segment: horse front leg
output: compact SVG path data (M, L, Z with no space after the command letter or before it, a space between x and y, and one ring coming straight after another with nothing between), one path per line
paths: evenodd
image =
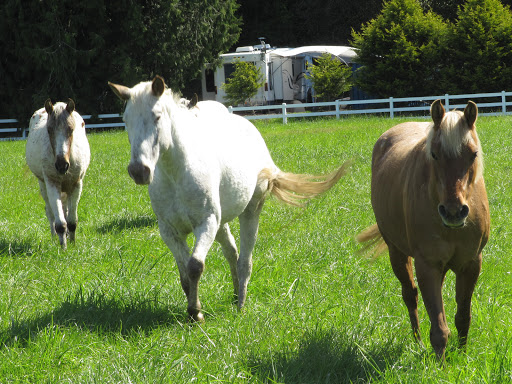
M421 339L419 323L417 303L418 303L418 290L414 281L412 261L412 257L406 255L399 251L396 247L390 244L388 246L391 264L396 277L400 281L402 288L402 298L408 310L411 325L414 338L423 348L424 346Z
M41 180L37 180L39 181L40 191L42 197L45 202L45 212L50 226L51 232L52 237L56 235L55 226L55 220L54 215L48 198L45 181Z
M69 233L69 237L71 242L75 243L75 236L77 225L77 213L78 205L80 198L82 190L82 180L80 180L76 183L74 188L68 196L67 201L67 214L66 218L67 226Z
M466 344L471 320L471 301L474 289L481 269L482 257L481 252L477 259L472 261L469 265L465 265L463 269L456 271L456 292L457 312L455 318L455 323L458 333L459 347L464 348Z
M178 267L181 286L188 300L190 290L189 285L189 280L187 270L187 265L190 255L190 250L187 244L186 237L185 235L178 235L177 231L166 223L162 218L158 219L159 230L162 238L172 254Z
M432 266L421 258L417 256L415 259L415 266L418 283L423 299L426 308L431 322L430 337L431 344L439 360L444 360L444 356L450 332L447 323L444 309L444 305L442 295L442 286L444 279L445 271Z
M56 234L58 235L60 244L63 250L66 250L67 246L66 236L67 232L67 224L62 204L61 195L61 189L60 185L58 185L45 178L46 191L48 200L47 203L51 208L54 218L54 225Z
M212 214L198 226L193 230L196 240L192 254L187 264L187 271L189 282L188 305L187 311L193 321L204 321L204 317L201 311L201 306L198 295L199 281L205 267L205 259L219 229L218 219Z

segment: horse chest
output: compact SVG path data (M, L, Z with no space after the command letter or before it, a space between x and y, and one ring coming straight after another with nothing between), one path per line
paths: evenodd
M180 233L185 234L191 233L205 218L211 215L220 216L219 212L218 201L213 195L199 185L192 183L184 185L161 177L157 171L154 179L149 187L149 191L152 207L159 220L165 221L168 226L170 226Z

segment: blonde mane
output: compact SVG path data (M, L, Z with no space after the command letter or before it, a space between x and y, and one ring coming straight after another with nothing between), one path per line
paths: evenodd
M432 143L435 133L439 131L439 137L442 151L450 158L455 158L460 156L463 147L472 141L477 147L478 153L476 159L477 165L476 182L483 174L483 153L480 142L477 135L476 130L469 129L464 114L460 111L451 111L446 113L438 130L434 129L434 123L430 124L426 145L426 155L428 160L432 162Z

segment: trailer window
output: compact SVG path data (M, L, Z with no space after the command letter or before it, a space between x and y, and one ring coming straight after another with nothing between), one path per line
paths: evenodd
M273 70L273 64L274 63L270 62L268 64L268 72L269 84L269 88L272 92L273 88L273 79L274 75Z
M214 71L211 69L206 69L205 72L206 92L216 92L216 90L214 78Z
M227 63L225 64L224 65L224 74L225 82L228 83L230 78L235 70L235 64L231 63Z

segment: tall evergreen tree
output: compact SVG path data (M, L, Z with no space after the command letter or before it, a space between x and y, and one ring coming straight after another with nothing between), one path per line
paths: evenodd
M447 26L439 16L431 12L424 12L418 0L389 0L385 4L380 14L364 26L360 33L353 32L353 46L358 49L358 63L363 66L357 73L356 80L362 89L371 94L386 97L392 96L399 97L429 95L439 92L440 68Z
M219 52L226 51L237 41L240 31L240 21L236 15L237 5L235 0L90 0L83 2L71 0L35 1L5 0L0 7L0 34L4 42L0 47L0 116L13 117L26 120L35 109L42 106L46 98L50 97L55 101L74 97L79 111L92 114L111 111L120 104L108 93L107 80L130 85L143 80L149 80L156 74L163 75L168 84L177 90L181 90L185 83L197 76L204 63L214 61Z
M449 87L448 92L453 93L466 93L495 92L512 89L512 13L509 7L504 5L498 0L467 0L463 6L459 7L456 23L449 34L448 52L446 57L445 84Z

